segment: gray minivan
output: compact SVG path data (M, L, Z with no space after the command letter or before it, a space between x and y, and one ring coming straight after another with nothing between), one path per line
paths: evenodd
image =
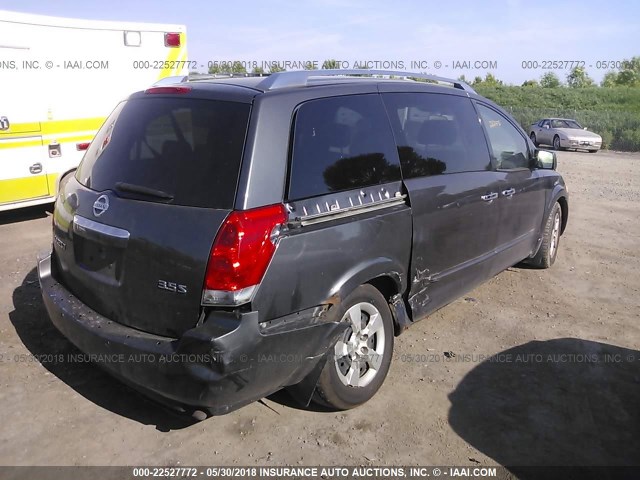
M398 72L356 71L282 72L265 77L209 79L156 86L132 95L116 107L93 140L75 174L64 185L54 207L52 253L39 260L39 277L46 308L54 324L68 339L110 373L157 400L197 416L225 413L286 387L306 406L311 400L336 409L348 409L369 400L384 382L391 360L395 335L503 270L522 261L543 268L553 265L568 216L568 193L556 167L555 153L537 150L520 126L504 111L460 81ZM426 82L395 77L425 77Z

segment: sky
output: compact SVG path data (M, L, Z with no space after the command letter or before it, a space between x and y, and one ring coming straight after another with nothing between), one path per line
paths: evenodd
M469 79L490 72L506 83L519 84L528 79L538 79L553 66L549 61L562 61L566 69L551 69L564 81L573 62L581 62L594 80L600 81L607 70L602 62L619 61L640 55L640 3L632 0L604 2L600 0L556 1L543 0L431 1L316 0L307 2L278 0L217 2L212 0L167 1L159 0L92 2L85 0L0 0L0 10L99 20L185 24L190 59L206 66L210 61L270 62L275 61L322 61L329 58L340 60L343 67L353 67L355 63L369 62L369 66L387 66L457 78L463 74Z

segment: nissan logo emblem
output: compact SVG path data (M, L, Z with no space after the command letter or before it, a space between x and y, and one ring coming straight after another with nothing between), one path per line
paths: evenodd
M109 201L107 196L106 195L102 195L97 198L93 205L93 212L96 217L97 217L103 214L109 207Z

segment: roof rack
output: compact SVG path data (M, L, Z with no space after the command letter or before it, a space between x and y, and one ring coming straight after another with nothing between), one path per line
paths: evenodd
M346 69L329 69L325 70L308 70L279 72L270 75L257 86L265 90L272 90L289 87L308 86L310 78L316 77L333 76L353 76L374 75L424 79L439 83L451 84L455 88L460 89L469 93L476 93L475 90L463 81L428 74L409 72L386 70Z
M228 73L224 73L210 74L190 73L188 77L188 81L213 80L219 79L238 78L266 77L270 74L263 73Z

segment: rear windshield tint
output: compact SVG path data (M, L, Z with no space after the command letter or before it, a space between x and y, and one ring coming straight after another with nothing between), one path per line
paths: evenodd
M119 195L145 200L189 206L232 209L233 205L250 110L250 105L241 103L195 99L157 97L133 99L118 105L97 134L86 153L76 175L81 184L96 191L113 190ZM120 188L124 184L130 188Z

